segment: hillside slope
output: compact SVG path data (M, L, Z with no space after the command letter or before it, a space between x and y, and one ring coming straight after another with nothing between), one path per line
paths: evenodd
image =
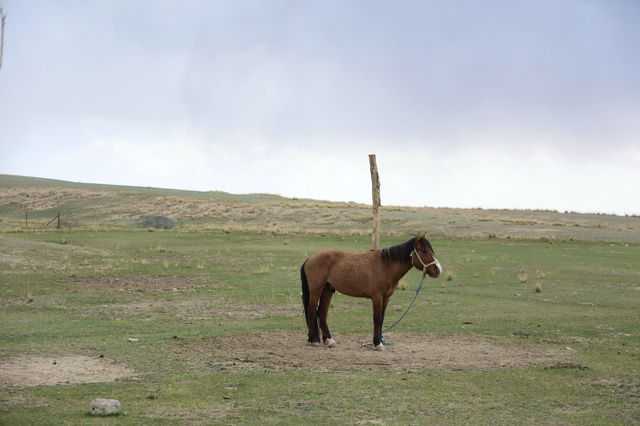
M155 188L78 183L38 178L0 175L0 231L15 231L25 229L25 211L28 219L28 229L41 229L60 212L65 229L82 228L97 228L106 229L140 227L144 216L163 216L172 220L175 228L183 230L212 229L279 233L346 234L367 235L371 229L371 206L353 203L320 201L307 199L293 199L267 194L236 195L217 191L202 192ZM382 206L382 232L387 235L411 235L421 231L444 238L497 238L579 240L589 240L640 244L640 217L569 213L551 211L392 207ZM49 228L54 228L56 221Z

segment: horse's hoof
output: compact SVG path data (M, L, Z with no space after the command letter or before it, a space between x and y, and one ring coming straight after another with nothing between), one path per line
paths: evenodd
M310 345L313 347L320 347L320 342L310 342Z
M332 338L327 338L324 343L327 347L332 348L338 347L334 339Z
M379 344L375 346L375 350L379 351L383 351L386 350L385 346L381 343L379 343Z

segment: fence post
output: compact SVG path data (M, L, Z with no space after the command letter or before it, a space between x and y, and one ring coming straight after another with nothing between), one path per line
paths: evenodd
M372 250L378 249L379 245L380 221L380 185L375 153L374 154L369 155L370 170L372 183L373 218Z
M57 219L57 229L60 229L61 224L60 213L61 212L58 212Z
M1 20L0 29L0 70L2 66L3 51L4 43L4 32L6 16L4 13L2 8L0 8L0 22Z

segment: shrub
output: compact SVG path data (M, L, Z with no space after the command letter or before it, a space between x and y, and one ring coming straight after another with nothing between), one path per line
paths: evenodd
M142 216L140 226L144 228L166 229L170 229L174 227L174 222L170 219L164 216Z

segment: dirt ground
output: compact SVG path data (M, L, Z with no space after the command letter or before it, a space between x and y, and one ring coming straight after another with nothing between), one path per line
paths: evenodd
M55 357L26 356L0 360L0 388L15 387L26 387L44 385L108 382L120 379L129 379L135 377L135 372L131 369L121 365L116 365L103 358L91 358L86 356L68 355L67 356Z
M365 345L369 338L363 335L351 335L340 337L337 348L313 347L305 343L303 333L279 331L240 334L201 340L180 341L175 352L176 356L211 369L218 373L227 373L246 368L282 371L301 369L320 372L353 370L360 371L373 371L386 368L397 371L438 370L521 368L533 365L558 366L569 358L569 354L560 350L547 350L531 345L502 345L487 340L473 339L463 336L451 336L395 334L387 336L394 343L383 352L376 351ZM0 388L103 382L135 378L135 372L128 367L114 364L105 359L74 355L57 357L42 357L36 356L18 357L0 361Z
M531 345L502 345L492 341L461 336L442 336L426 334L391 334L385 337L393 343L383 353L365 345L371 337L362 335L334 336L338 344L337 348L312 347L305 342L304 332L277 331L240 334L196 341L182 341L175 355L191 358L209 359L207 366L221 372L245 368L257 368L274 371L301 369L316 371L355 370L375 370L381 368L388 368L399 371L414 371L427 369L444 370L454 370L470 368L490 369L507 368L522 368L533 365L554 365L568 359L569 354L561 350L550 350Z
M170 292L181 291L187 289L208 286L202 279L195 278L175 277L167 277L139 274L141 275L124 275L92 277L78 277L73 280L73 284L85 289L106 290L110 290L118 292L136 293L153 292Z
M218 373L228 373L247 368L275 371L287 371L301 369L320 372L337 371L374 371L382 369L390 369L396 371L440 370L522 368L533 365L558 366L569 360L570 355L566 351L545 349L532 345L502 345L492 341L461 336L442 336L427 334L393 334L386 337L394 343L383 352L373 350L370 346L363 346L369 341L369 336L359 335L336 336L338 348L312 347L305 343L303 332L276 331L248 333L198 340L180 340L174 354L187 361ZM122 365L116 365L105 359L74 355L56 357L28 356L0 360L0 388L104 382L136 378L134 370Z

